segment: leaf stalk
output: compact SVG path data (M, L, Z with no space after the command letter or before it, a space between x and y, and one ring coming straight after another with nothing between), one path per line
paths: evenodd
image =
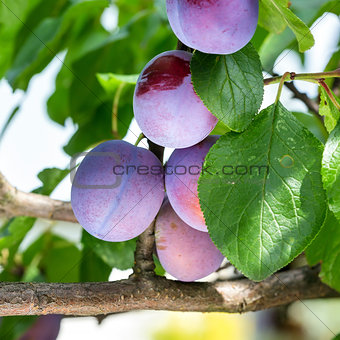
M328 86L322 78L321 80L320 78L319 83L325 90L330 99L339 111L340 111L340 105L334 96L332 92Z
M275 104L277 104L280 99L282 91L283 86L287 78L290 77L290 72L285 72L283 76L281 78L278 89L277 95L275 100Z

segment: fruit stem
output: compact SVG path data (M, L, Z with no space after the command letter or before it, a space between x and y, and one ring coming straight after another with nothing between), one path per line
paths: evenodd
M112 133L116 138L120 139L119 133L118 130L118 110L119 102L122 91L125 86L126 82L125 84L124 82L120 84L114 96L112 112Z
M186 45L178 39L177 44L176 50L181 50L185 51L192 52L192 49Z
M340 111L340 105L334 96L332 92L328 86L324 81L324 79L320 79L319 82L319 83L325 90L330 99L339 111Z
M340 68L337 69L332 71L327 72L313 73L303 73L297 74L294 72L285 72L289 74L289 79L285 81L301 80L315 83L319 83L319 80L323 80L329 78L340 78ZM264 85L269 85L278 83L282 80L282 76L275 76L277 77L273 77L265 79L264 80Z
M281 96L283 86L287 78L290 77L290 73L288 72L286 72L281 78L279 85L277 94L275 102L276 105L279 101Z
M142 132L138 137L134 145L137 146L138 146L138 145L143 138L145 138L145 136Z

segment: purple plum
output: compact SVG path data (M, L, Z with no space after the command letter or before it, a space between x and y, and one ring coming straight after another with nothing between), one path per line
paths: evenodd
M148 150L134 146L124 141L112 140L100 144L87 154L77 171L72 184L71 201L74 213L79 222L87 232L100 239L113 242L126 241L139 235L150 225L158 212L164 197L164 180L162 164L153 153Z
M25 332L18 340L53 340L57 339L59 333L61 320L62 320L62 315L43 315L39 316L30 329Z
M178 39L191 48L196 49L202 52L212 54L230 54L239 50L249 42L254 34L257 26L259 7L259 0L167 0L167 11L168 17L171 27Z
M165 185L168 198L174 210L183 221L195 229L206 232L208 231L205 222L204 216L199 203L197 187L199 177L201 172L205 157L211 147L217 140L220 136L208 136L207 138L198 144L188 148L175 150L170 157L167 166L165 177Z
M138 124L145 135L147 137L156 144L166 147L177 148L183 148L191 146L203 140L213 129L217 123L217 118L212 115L195 92L191 83L190 62L193 54L183 51L169 51L161 54L152 59L145 67L141 73L136 85L133 104L135 117Z
M197 280L203 278L217 270L223 261L223 256L213 243L208 233L199 231L189 226L179 218L171 206L168 200L165 201L156 219L155 233L157 256L164 269L178 280L188 282Z

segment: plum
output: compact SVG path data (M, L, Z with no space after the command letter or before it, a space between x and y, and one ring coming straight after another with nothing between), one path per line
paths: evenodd
M203 140L213 129L217 123L217 118L212 115L195 92L191 83L190 62L192 54L185 51L168 51L158 55L147 64L141 73L135 88L133 104L135 119L146 137L155 143L164 147L179 148L183 148L191 146Z
M181 149L176 149L171 155L166 166L165 179L165 185L169 201L177 214L185 223L198 230L208 232L202 211L199 203L197 187L198 181L204 161L206 155L211 147L217 140L220 136L208 136L207 138L198 144L189 148Z
M168 17L171 27L178 39L188 46L205 53L216 54L230 54L239 50L247 44L251 39L255 32L258 20L259 4L259 0L167 0L167 11Z
M71 201L74 213L79 222L87 232L100 239L115 242L129 240L141 234L151 223L159 210L164 197L164 176L162 164L153 153L148 150L134 146L124 141L112 140L100 144L87 154L77 170L72 184Z
M223 256L213 243L208 233L199 231L188 226L185 222L180 219L171 206L168 200L165 200L156 219L155 230L155 234L157 255L161 264L166 271L177 279L185 282L194 281L203 278L217 270L223 261Z
M57 339L59 333L61 320L62 320L62 315L55 315L45 315L39 316L30 329L29 329L18 339L21 340L53 340Z

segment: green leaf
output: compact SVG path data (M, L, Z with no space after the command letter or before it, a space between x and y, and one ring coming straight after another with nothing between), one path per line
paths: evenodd
M266 29L268 31L277 34L281 33L286 27L287 26L287 22L282 18L282 14L277 9L275 6L273 6L271 2L267 0L260 0L259 5L259 19L258 24L262 27ZM286 4L285 4L288 9L288 5L289 1L285 0Z
M33 10L38 3L45 2L42 0L31 0L33 1L19 0L14 1L12 0L2 0L0 4L0 44L1 48L0 59L0 78L2 78L5 73L10 66L13 61L12 57L15 46L15 38L19 33L23 26L21 21L26 21L26 19Z
M20 109L20 105L19 105L17 106L16 106L9 116L2 129L1 128L0 137L0 141L1 141L5 133L10 125L10 124L15 116L19 110Z
M89 251L86 267L83 265L84 251L81 252L76 245L60 237L53 234L49 231L46 231L35 241L30 245L22 255L22 263L25 269L22 281L37 281L46 280L50 282L76 282L85 279L88 281L97 281L94 279L94 273L97 275L99 280L103 279L103 275L107 273L107 268L105 271L105 266L101 265L99 261L94 262L91 256L91 248ZM93 270L94 263L98 266ZM109 267L109 272L110 274L111 269ZM82 271L86 268L86 272Z
M325 118L324 122L328 132L331 132L335 127L340 117L340 112L334 104L330 99L325 90L323 87L320 87L321 91L320 92L320 98L319 113L320 115L325 117ZM331 89L330 90L334 97L335 99L336 97Z
M212 135L222 135L230 131L230 130L225 124L220 121L218 121L215 127L211 133L209 134Z
M292 112L295 117L296 118L316 137L324 144L325 144L328 137L328 133L325 127L320 119L314 114L307 112Z
M84 229L82 238L82 242L86 247L91 248L96 255L112 268L116 268L122 270L131 269L134 263L134 254L136 243L135 239L129 241L121 242L108 242L100 240L88 234Z
M315 42L313 36L310 31L308 27L288 8L287 4L287 0L261 0L262 10L266 12L266 16L262 15L262 19L261 23L265 25L264 27L275 33L280 33L284 28L282 22L283 21L288 25L295 35L298 43L300 52L304 52L309 49L313 46Z
M198 187L200 202L211 237L218 248L239 270L252 280L262 280L286 265L304 250L317 234L323 222L326 208L325 193L323 189L320 171L322 152L322 144L285 109L279 102L270 106L257 115L251 126L241 134L231 132L221 137L210 150L206 158Z
M52 235L50 242L50 249L48 249L42 260L41 266L46 274L46 278L48 282L78 282L79 280L80 269L81 259L81 253L79 249L73 244L66 240L54 235Z
M12 219L7 223L2 226L0 230L0 250L7 249L9 253L8 259L6 261L6 267L11 266L15 255L21 243L30 229L32 228L36 220L35 218L29 217L17 217ZM42 171L38 174L38 178L42 181L42 186L34 190L33 192L45 195L50 195L51 193L60 182L69 172L69 170L63 170L55 168L50 168Z
M49 118L60 125L64 125L67 118L71 116L69 105L69 97L70 95L69 90L69 86L72 81L73 77L72 73L65 67L62 67L56 78L55 85L56 89L55 92L51 95L47 101L47 111Z
M25 25L21 25L20 29L17 34L15 38L14 50L13 57L15 58L20 50L23 46L32 33L31 31L37 28L45 18L55 18L63 14L64 10L66 10L70 5L70 0L56 0L52 2L48 1L43 1L39 0L36 5L29 13L25 20ZM31 29L27 29L28 26Z
M34 192L37 193L44 195L48 195L49 196L57 186L69 173L69 169L49 168L42 170L38 175L38 177L41 181L43 185L39 188L35 189Z
M109 73L107 74L97 74L97 79L111 100L110 106L112 107L111 122L111 130L110 132L114 138L123 138L127 131L133 116L132 100L133 96L134 86L138 80L138 75L121 75Z
M33 324L37 319L37 316L13 316L9 317L3 317L1 318L0 329L0 337L1 339L12 340L16 340L20 339L20 336L24 334Z
M263 69L268 72L272 72L273 67L281 62L284 58L285 54L281 58L277 60L280 54L286 49L296 51L295 45L295 41L293 33L287 28L283 32L279 34L275 34L271 33L265 39L260 48L259 53L262 64Z
M154 270L156 275L160 276L164 276L166 272L162 265L161 264L158 258L156 257L158 256L153 255L153 259L155 266L155 270Z
M268 31L258 25L254 34L250 42L254 47L257 51L259 51L261 47L269 33Z
M126 84L135 85L138 79L139 75L140 74L128 75L122 75L110 73L105 73L107 74L97 74L97 78L102 87L105 89L106 93L113 95L121 84Z
M340 56L340 38L339 36L338 49L338 50L334 52L327 65L324 70L325 72L330 71L332 71L338 68L339 64ZM337 78L327 78L329 79L325 79L325 83L327 84L330 89L332 89L334 85L333 86L334 82ZM339 9L340 11L340 1L338 4Z
M193 85L196 92L210 111L229 128L234 131L243 131L249 124L261 106L264 89L261 65L258 54L250 43L239 51L233 54L220 56L202 53L198 51L195 52L191 62L191 68Z
M286 53L290 53L289 51L299 52L295 37L292 31L287 27L282 33L278 34L273 33L268 35L264 42L259 50L259 52L264 70L271 72L273 68L274 62L279 63L283 60ZM310 27L315 21L318 18L326 12L330 12L335 13L340 10L340 2L337 0L333 1L323 0L300 0L292 2L291 6L291 10L299 17ZM284 55L283 57L276 61L278 57L284 50L288 50ZM304 61L304 56L301 52L299 55L303 63ZM331 69L331 70L335 69L337 66Z
M326 219L320 232L310 246L306 249L305 253L308 261L311 266L315 265L321 261L322 265L320 275L321 280L328 285L336 290L340 291L340 273L339 269L340 263L340 224L332 212L328 211Z
M49 18L44 20L34 33L30 35L26 42L19 52L16 59L14 61L11 69L6 73L6 77L11 85L13 89L21 88L26 90L28 85L28 81L31 77L31 76L26 79L20 79L21 74L27 66L31 68L37 58L38 54L41 49L45 48L45 42L50 42L54 37L61 23L61 18L57 18ZM54 57L49 51L49 61ZM42 64L40 70L43 70Z
M111 127L111 107L112 107L110 102L107 102L98 108L94 117L89 122L83 123L79 125L78 129L71 138L68 143L64 148L64 151L72 157L75 153L81 152L91 147L97 143L104 140L113 139Z
M35 218L27 217L17 217L10 220L9 222L2 226L0 236L2 236L0 239L0 250L4 250L8 251L8 256L5 260L5 267L9 266L9 267L13 264L14 257L22 241L25 237L28 232L33 226L36 220Z
M33 242L29 246L24 252L22 255L22 262L24 266L27 266L32 263L32 262L37 254L40 253L44 252L44 248L48 248L51 237L52 234L49 232L45 232L47 233L44 233Z
M112 129L112 99L111 101L107 101L98 107L90 121L79 125L78 129L64 148L65 152L72 156L75 153L83 151L101 141L115 138ZM119 136L122 137L127 133L129 126L133 117L132 98L133 92L133 87L129 87L124 92L119 101L117 123Z
M30 80L34 74L38 73L46 67L59 51L63 50L68 44L72 45L73 41L77 39L80 33L84 34L84 28L92 25L95 20L98 22L101 14L108 4L107 0L97 0L77 2L71 5L65 4L66 0L60 0L56 3L52 3L46 6L38 6L46 8L37 8L36 11L45 11L46 17L41 19L34 28L30 25L30 17L27 24L31 31L33 29L33 33L29 31L25 41L18 36L17 41L18 50L14 57L14 61L12 67L7 73L7 77L13 88L19 88L26 89Z
M88 247L84 247L82 254L81 262L80 267L80 281L85 282L93 282L108 281L112 268L107 264L99 257L95 253L92 248Z
M46 280L40 269L40 262L44 255L44 254L49 247L49 241L52 235L48 232L44 233L37 239L26 249L22 255L22 263L25 267L25 271L23 276L22 281L27 282L42 282Z
M322 164L322 176L324 187L326 191L328 199L329 207L336 217L340 220L340 121L335 128L331 133L326 143L323 155Z

